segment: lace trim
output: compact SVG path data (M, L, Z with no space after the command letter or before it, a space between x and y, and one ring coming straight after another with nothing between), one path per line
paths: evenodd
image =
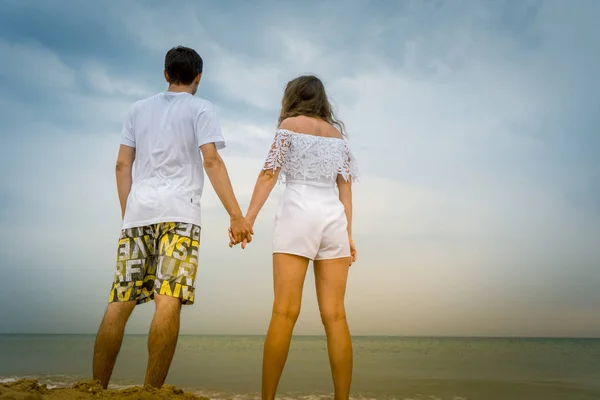
M262 170L270 170L274 172L277 168L281 168L280 181L284 183L286 179L303 179L307 180L330 179L335 181L337 175L341 175L346 182L350 179L354 182L358 181L359 174L357 162L346 140L337 138L324 137L299 133L283 129L278 129Z
M291 138L290 133L283 131L277 131L272 145L263 168L265 170L275 170L284 166L290 146Z

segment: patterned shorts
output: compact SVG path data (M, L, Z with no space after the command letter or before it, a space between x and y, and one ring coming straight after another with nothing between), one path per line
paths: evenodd
M195 281L198 263L198 256L200 236L200 227L189 223L159 223L153 225L122 230L118 244L116 271L110 295L109 302L116 302L135 301L140 304L153 300L155 293L179 298L184 306L194 304Z

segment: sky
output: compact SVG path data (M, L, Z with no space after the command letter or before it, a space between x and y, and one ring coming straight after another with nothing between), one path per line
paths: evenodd
M353 335L462 336L557 336L600 337L600 87L597 73L600 62L600 2L592 0L502 1L254 1L96 2L0 0L0 236L1 248L0 333L95 333L105 309L113 276L121 220L114 173L122 122L131 102L167 89L162 75L165 51L178 44L195 48L204 59L204 73L197 95L215 103L228 146L222 153L243 211L247 208L255 181L274 135L283 88L287 82L304 72L321 76L340 118L344 121L362 174L354 189L354 234L359 261L351 267L346 298L348 319ZM228 217L208 182L203 195L203 223L195 305L183 308L182 334L265 334L270 317L272 300L271 236L274 216L284 186L277 186L255 224L255 238L246 250L228 248ZM314 275L309 268L296 334L322 334L314 287ZM127 326L127 333L147 333L154 307L151 302L137 308Z

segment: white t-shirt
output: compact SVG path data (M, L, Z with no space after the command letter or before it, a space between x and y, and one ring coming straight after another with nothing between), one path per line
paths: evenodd
M204 182L204 172L201 153L199 147L214 142L218 150L225 148L225 143L217 117L210 102L185 92L172 92L166 91L136 102L131 106L122 130L121 144L136 148L131 191L127 200L126 209L122 229L144 226L162 222L187 222L201 226L201 199Z

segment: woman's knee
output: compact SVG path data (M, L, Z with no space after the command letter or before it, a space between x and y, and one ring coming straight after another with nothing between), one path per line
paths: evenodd
M322 323L326 326L346 319L346 314L345 309L343 305L339 306L327 307L322 307L320 311L321 319Z
M300 308L300 304L282 303L275 303L273 307L273 315L291 321L295 323L299 317L301 306Z

